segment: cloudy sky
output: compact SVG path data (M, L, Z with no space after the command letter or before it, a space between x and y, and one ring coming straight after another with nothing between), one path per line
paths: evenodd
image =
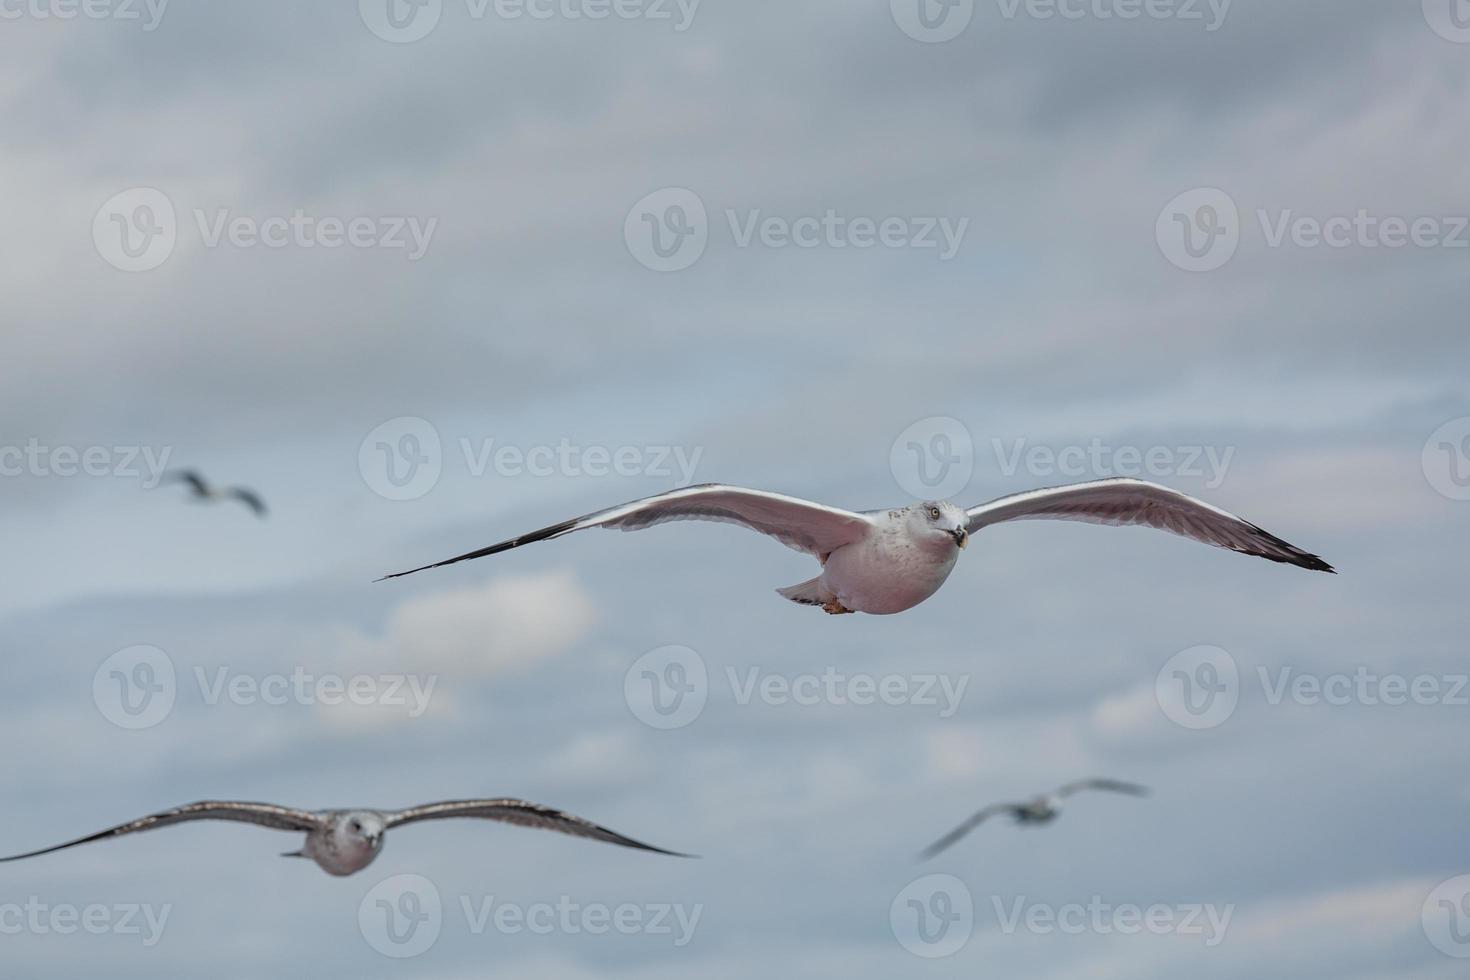
M14 975L477 977L1195 977L1454 978L1470 955L1464 542L1470 529L1469 134L1470 10L1461 0L387 0L288 2L0 0L0 330L0 534L6 542L0 644L6 663L1 853L33 849L192 799L245 798L319 808L511 794L559 806L700 860L662 858L499 825L452 823L397 829L375 865L346 880L276 856L300 839L251 827L197 824L4 867L0 946ZM1034 523L987 529L936 599L901 616L829 618L772 593L815 573L810 560L733 527L688 525L576 538L387 584L372 580L575 514L694 481L738 482L861 509L942 493L969 504L1023 488L1117 475L1141 475L1208 498L1329 559L1342 574L1315 575L1145 531ZM927 864L913 855L979 806L1099 774L1147 783L1152 797L1081 796L1044 831L993 823ZM260 491L272 514L190 503L158 473L184 465Z

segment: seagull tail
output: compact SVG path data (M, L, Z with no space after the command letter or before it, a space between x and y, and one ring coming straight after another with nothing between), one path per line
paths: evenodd
M306 858L308 856L303 849L293 852L283 852L280 856L289 858L293 857L300 858Z
M778 594L794 602L805 605L822 606L828 601L828 597L822 596L821 575L806 582L787 588L777 590Z

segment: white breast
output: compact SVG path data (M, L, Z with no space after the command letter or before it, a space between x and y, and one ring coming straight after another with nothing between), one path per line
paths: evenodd
M893 614L912 608L931 596L941 587L953 570L958 552L952 549L937 555L914 545L895 523L883 528L863 541L838 550L830 556L822 577L823 583L849 610L880 615Z

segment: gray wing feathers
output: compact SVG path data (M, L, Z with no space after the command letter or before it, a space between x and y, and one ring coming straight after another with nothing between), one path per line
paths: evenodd
M823 561L834 549L861 539L874 525L871 517L769 492L708 483L661 494L558 523L461 556L386 577L390 579L497 554L595 526L631 531L674 521L706 521L737 524L768 535L794 549L814 555Z
M164 827L179 823L200 820L221 820L250 823L273 829L300 831L310 831L320 826L321 818L309 812L269 804L236 802L203 801L182 806L150 815L88 836L43 849L2 858L0 861L12 861L45 854L83 844Z
M1333 568L1316 555L1307 552L1237 516L1172 489L1143 481L1123 479L1039 490L998 499L968 511L971 534L991 525L1009 521L1038 519L1069 520L1115 526L1149 526L1221 548L1318 571L1333 572Z
M1090 779L1072 783L1062 787L1057 792L1058 796L1064 798L1085 790L1096 790L1120 793L1137 796L1148 796L1148 789L1141 785L1110 779Z
M688 856L643 843L576 816L554 808L516 799L487 799L436 803L385 814L388 827L434 819L475 818L488 819L524 827L554 831L569 835L672 856Z
M988 818L1003 813L1014 812L1020 808L1014 804L993 804L977 812L949 833L925 849L920 856L921 860L931 858L952 846L967 835Z

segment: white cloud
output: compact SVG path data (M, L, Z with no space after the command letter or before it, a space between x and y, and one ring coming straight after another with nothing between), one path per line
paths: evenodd
M572 572L560 570L545 573L491 578L484 586L437 593L406 600L389 617L384 643L389 654L415 669L441 670L449 673L486 675L521 668L559 656L587 636L596 619L595 604Z

